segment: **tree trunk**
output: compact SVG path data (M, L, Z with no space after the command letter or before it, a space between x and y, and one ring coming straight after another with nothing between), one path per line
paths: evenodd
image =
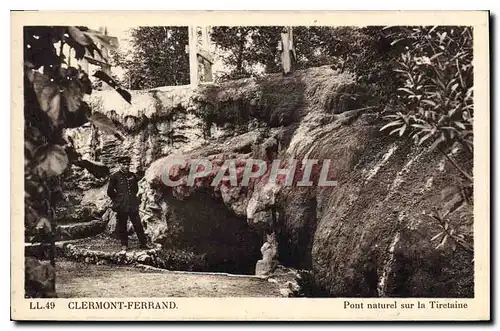
M236 71L239 75L243 74L243 55L245 47L245 39L247 34L245 30L240 29L240 38L238 46L237 62Z

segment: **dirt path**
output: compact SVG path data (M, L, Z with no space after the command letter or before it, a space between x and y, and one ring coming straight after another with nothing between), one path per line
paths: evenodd
M266 280L250 276L232 276L217 274L203 274L167 271L147 271L132 267L97 265L66 261L62 260L56 263L57 276L56 289L59 297L280 297L280 292L276 285Z

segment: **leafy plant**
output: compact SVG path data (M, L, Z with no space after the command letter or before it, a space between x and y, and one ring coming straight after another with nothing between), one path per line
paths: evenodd
M96 111L92 113L92 114L89 118L96 127L101 131L105 133L110 134L114 136L119 140L123 141L125 138L123 134L118 130L112 120L109 118L104 114L98 111Z
M117 48L117 39L84 27L50 26L30 26L24 28L24 139L25 207L25 239L30 240L40 239L51 243L50 256L51 263L54 267L54 250L55 212L53 206L59 196L60 182L59 177L71 163L91 169L91 173L107 173L106 167L89 162L82 162L71 143L64 140L62 134L64 129L81 126L89 121L100 124L104 119L93 116L90 106L84 101L84 95L91 94L92 89L88 74L79 67L71 66L71 58L66 54L73 54L77 61L84 59L106 62L101 50L105 48ZM112 87L125 97L128 93L116 85ZM108 82L112 79L102 72L98 77ZM26 293L44 294L38 291L31 291L27 288ZM34 284L33 279L25 284L28 288ZM53 287L56 279L52 279Z
M434 247L438 250L444 250L449 247L454 252L458 246L470 252L474 252L473 237L473 233L470 224L464 224L467 222L463 222L462 217L457 221L453 220L449 211L445 212L440 212L435 210L428 214L423 214L437 229L438 233L431 238L430 241L439 243ZM471 206L467 204L467 211L463 216L471 216L472 212Z
M407 133L418 145L428 145L430 150L439 149L468 181L472 181L472 177L463 169L446 153L446 149L457 144L471 156L473 152L473 66L472 29L468 27L435 27L397 28L388 34L393 46L401 42L407 45L398 62L398 66L394 70L404 81L403 86L398 88L399 94L396 103L390 107L391 114L384 116L390 122L383 126L381 130L391 130L388 134L402 136Z

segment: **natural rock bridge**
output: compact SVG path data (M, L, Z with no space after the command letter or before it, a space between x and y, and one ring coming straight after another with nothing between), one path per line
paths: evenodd
M111 242L114 217L105 194L106 179L97 180L88 173L73 166L65 175L64 200L58 207L59 224L91 222L105 233L93 238L58 244L59 256L90 265L88 272L109 285L114 277L143 276L153 283L164 277L171 279L196 279L197 275L160 271L156 269L138 270L129 267L135 264L178 270L221 272L249 275L241 278L217 274L206 279L216 279L229 288L236 282L249 291L241 295L277 295L295 292L297 279L295 270L307 270L313 276L310 284L315 295L340 296L419 296L423 297L472 296L474 270L471 256L458 252L453 260L442 260L430 240L437 232L429 223L422 220L422 212L439 205L453 213L451 206L460 203L460 192L453 191L453 171L445 159L406 142L396 141L379 131L379 115L371 111L370 97L356 84L355 77L324 67L298 71L286 77L279 74L197 87L172 87L132 92L132 106L110 91L96 93L92 98L92 107L108 115L126 135L124 143L89 126L67 131L80 154L113 167L121 155L131 155L133 171L145 175L141 185L143 220L149 237L163 248L149 252L132 251L122 256L106 246ZM270 186L258 182L248 187L213 187L203 182L196 186L165 187L160 180L164 162L174 155L180 155L187 159L206 158L219 167L226 159L246 160L251 159L331 159L329 173L339 184L333 188ZM58 285L63 294L84 291L85 274L68 276L78 268L69 262L60 262ZM216 294L209 288L186 290L186 295ZM273 286L267 279L281 272L284 285ZM159 293L167 293L170 282L166 281ZM228 290L220 295L239 295ZM186 176L181 167L178 178ZM31 255L39 254L33 245ZM70 287L79 282L80 290ZM119 270L111 277L111 268Z

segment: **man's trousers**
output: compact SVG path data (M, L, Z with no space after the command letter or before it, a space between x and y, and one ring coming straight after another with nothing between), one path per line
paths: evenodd
M146 245L147 241L141 221L139 215L139 211L117 211L117 216L116 231L122 245L128 246L128 239L127 222L129 218L133 226L138 238L141 245Z

